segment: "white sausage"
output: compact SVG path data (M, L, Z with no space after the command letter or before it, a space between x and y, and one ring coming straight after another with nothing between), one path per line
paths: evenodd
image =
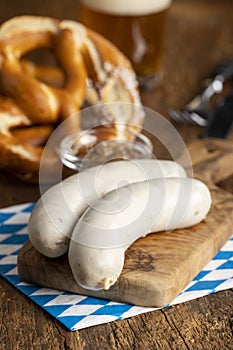
M166 179L156 179L132 184L113 191L107 194L101 199L96 202L94 207L86 210L74 229L70 243L69 254L69 262L76 282L86 289L96 290L101 289L107 289L115 283L121 272L123 267L125 250L137 239L144 236L148 233L187 227L197 224L205 218L210 209L211 203L211 198L209 190L203 183L198 180L187 178L168 178Z
M41 196L34 209L29 220L28 227L29 237L34 247L43 254L49 257L57 257L62 255L67 252L71 235L75 225L84 211L91 203L114 189L119 188L126 184L153 178L164 177L186 177L185 171L177 162L162 160L149 159L147 160L129 160L106 163L106 164L91 168L70 177L49 189L46 193Z

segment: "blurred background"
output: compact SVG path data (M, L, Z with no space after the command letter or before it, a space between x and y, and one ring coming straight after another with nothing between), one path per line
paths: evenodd
M163 65L164 77L161 86L152 92L141 92L143 104L156 110L164 115L167 115L167 111L170 106L181 109L202 89L205 81L213 72L217 66L229 58L233 57L233 23L232 19L233 13L233 0L174 0L170 9L166 27L164 60ZM58 2L54 0L46 0L46 7L43 6L43 2L36 0L19 0L17 1L1 0L0 5L0 23L14 16L21 15L37 15L50 16L62 19L79 19L79 12L80 0L60 0L58 6ZM190 128L189 134L183 125L178 125L179 130L185 141L189 142L193 138L202 136L202 129L196 127Z

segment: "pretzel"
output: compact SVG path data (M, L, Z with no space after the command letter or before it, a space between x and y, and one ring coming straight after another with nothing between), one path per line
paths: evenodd
M143 112L139 113L134 111L134 105L141 106L136 78L130 63L120 51L106 39L77 22L69 20L59 20L48 17L20 16L11 19L1 25L0 31L0 167L27 181L38 181L40 161L43 150L47 140L58 124L73 114L77 114L74 127L78 130L80 129L80 111L86 103L102 105L108 122L122 121L140 126L144 117ZM50 50L56 63L52 66L41 65L38 52L37 63L24 58L27 54L39 48ZM124 102L132 104L123 111L106 104L110 102Z
M30 76L32 76L46 84L54 86L60 88L65 84L65 75L63 71L58 67L52 66L47 65L37 64L31 61L22 58L21 63L22 67L25 73L29 75Z

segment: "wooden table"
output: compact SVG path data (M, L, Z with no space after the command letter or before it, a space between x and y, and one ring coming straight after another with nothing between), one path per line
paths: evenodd
M1 349L54 349L83 349L88 350L103 349L194 349L233 349L233 289L224 291L162 310L148 313L121 321L114 322L73 332L69 332L58 322L1 278L0 291L0 309ZM173 3L167 25L167 31L165 48L164 79L162 86L154 92L142 92L143 104L166 115L167 106L182 107L200 88L203 83L203 79L212 71L215 66L227 57L233 56L233 4L231 0L196 0L188 1L182 0ZM35 0L24 0L13 2L6 0L1 0L0 9L0 18L1 22L13 16L23 14L48 15L61 18L77 18L78 12L78 0L67 0L61 1L47 0L43 2ZM39 197L39 191L37 186L23 184L1 173L0 178L0 207L35 200ZM176 125L186 144L202 135L202 130L197 127ZM233 179L229 178L220 185L233 192Z

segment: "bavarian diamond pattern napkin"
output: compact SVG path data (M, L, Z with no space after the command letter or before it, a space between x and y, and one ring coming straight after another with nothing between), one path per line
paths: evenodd
M28 240L27 229L27 223L34 204L28 203L5 208L0 210L0 274L12 284L55 318L72 331L79 329L129 317L142 313L154 310L156 308L147 308L100 299L42 287L25 283L20 278L17 271L17 255L21 247ZM204 268L175 300L170 305L177 304L225 289L233 288L233 235L219 252Z

